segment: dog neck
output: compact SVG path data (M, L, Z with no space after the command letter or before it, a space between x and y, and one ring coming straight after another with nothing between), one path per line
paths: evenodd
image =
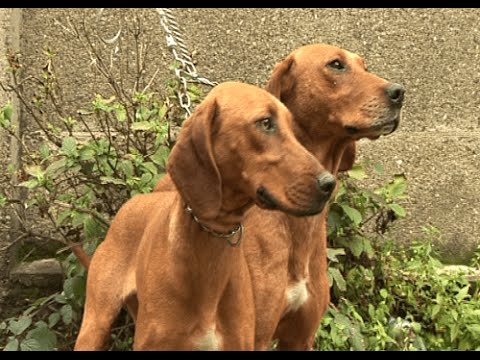
M320 262L320 266L326 267L326 253L327 241L326 236L327 230L328 204L320 215L304 218L299 218L285 215L285 224L291 234L302 234L302 236L293 236L290 248L289 262L288 266L290 281L295 282L308 277L310 259L315 258ZM302 128L297 122L295 122L294 131L297 138L309 152L311 152L330 173L337 177L342 156L346 147L351 140L348 137L340 138L329 133L322 136Z
M202 230L206 232L215 237L221 238L225 239L228 245L235 247L240 245L242 238L244 229L241 223L231 230L227 232L219 232L211 228L198 219L198 218L193 212L193 210L187 204L184 209L189 213L190 213L194 221L199 224ZM233 241L231 239L238 235L237 240Z
M243 227L242 223L245 212L254 204L252 201L245 197L230 191L224 189L223 194L222 203L218 215L213 219L202 219L201 214L196 214L186 203L186 211L190 213L194 222L198 223L202 230L214 237L225 239L230 246L239 246L243 232Z
M351 140L349 137L341 137L335 136L328 132L323 135L309 131L301 126L301 122L294 122L294 133L297 138L309 152L313 154L328 171L335 176L337 176L341 159L345 149Z

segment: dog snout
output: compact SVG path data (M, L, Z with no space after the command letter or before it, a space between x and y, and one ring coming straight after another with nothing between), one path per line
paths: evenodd
M336 186L336 179L333 175L328 172L323 172L317 179L317 185L318 189L322 194L322 195L326 197L330 197Z
M397 105L401 105L403 101L405 92L405 88L401 84L395 83L391 83L393 84L389 84L385 89L385 92L388 98L391 103Z

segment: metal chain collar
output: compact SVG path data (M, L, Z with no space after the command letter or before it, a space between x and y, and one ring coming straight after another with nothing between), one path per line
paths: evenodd
M185 111L187 118L191 113L191 99L188 92L187 84L189 81L207 85L212 87L218 84L198 75L196 68L190 55L182 34L173 14L171 9L165 8L157 8L156 10L160 17L160 22L166 33L167 46L173 54L175 60L179 63L179 67L175 69L175 75L180 82L181 86L181 90L177 90L177 95L180 105Z
M238 247L240 245L243 235L244 228L242 222L233 229L225 233L218 232L212 229L208 226L202 223L195 215L190 207L191 206L186 205L185 209L192 217L195 222L199 224L202 229L206 232L216 237L220 238L224 238L230 246L234 247ZM239 232L239 239L235 242L230 240Z

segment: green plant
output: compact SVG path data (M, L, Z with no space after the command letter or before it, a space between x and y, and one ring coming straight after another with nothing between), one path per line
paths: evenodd
M148 47L148 38L142 29L140 19L132 21L125 20L123 28L135 47L134 62L138 65L128 77L121 72L131 55L120 51L115 55L121 60L111 62L108 46L93 46L91 41L94 37L100 45L99 34L91 33L84 23L82 29L71 23L70 32L74 40L94 61L93 72L101 77L108 86L100 86L90 101L76 104L74 110L62 100L62 87L56 71L56 53L48 48L44 52L46 66L39 69L29 69L29 75L25 77L21 71L24 67L18 54L8 55L12 82L1 85L4 90L15 94L22 104L23 110L37 127L36 138L19 137L14 128L11 102L0 108L0 127L21 144L24 153L22 169L11 169L23 181L18 185L29 189L26 200L15 198L15 185L0 192L0 206L6 207L21 203L27 212L27 216L19 218L23 226L14 235L19 242L29 238L60 244L56 256L62 263L65 275L62 291L36 300L19 316L7 319L0 323L0 339L5 338L4 350L37 350L70 349L78 329L84 302L86 273L70 250L72 246L81 246L90 255L105 236L111 219L124 202L136 194L150 192L165 172L166 161L185 116L178 103L176 93L180 87L179 81L171 80L159 91L150 90L156 73L149 79L145 51ZM112 349L128 349L131 344L132 322L126 315L115 330ZM194 106L202 97L202 90L190 82L187 90ZM32 99L26 91L29 87L36 90ZM11 232L7 226L0 231ZM117 64L117 68L106 65Z
M329 230L329 275L332 287L332 304L327 312L317 333L315 348L322 350L401 350L480 349L479 331L480 301L480 291L478 285L472 286L462 274L440 272L442 265L435 255L432 243L440 234L436 228L424 227L425 239L411 244L397 244L390 240L382 238L390 223L398 217L403 217L406 212L395 202L405 196L406 183L403 177L396 176L388 184L370 192L354 184L365 177L364 169L358 165L350 176L343 179L330 215ZM369 223L373 223L374 232L366 233ZM479 267L474 258L472 265Z

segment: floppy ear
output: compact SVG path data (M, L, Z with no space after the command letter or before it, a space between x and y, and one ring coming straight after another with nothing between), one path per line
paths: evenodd
M213 124L216 114L217 106L214 99L206 99L196 108L194 112L184 124L177 141L169 157L167 164L167 170L185 202L191 207L196 216L202 219L213 219L219 214L222 196L221 189L221 177L213 156L212 143L212 134Z
M353 166L355 161L356 151L356 145L354 140L351 140L346 146L342 155L339 166L338 170L339 172L351 170Z
M293 88L294 84L294 77L290 73L292 66L294 62L293 56L288 56L286 59L276 65L268 82L265 87L265 89L277 98L283 102L289 91Z

